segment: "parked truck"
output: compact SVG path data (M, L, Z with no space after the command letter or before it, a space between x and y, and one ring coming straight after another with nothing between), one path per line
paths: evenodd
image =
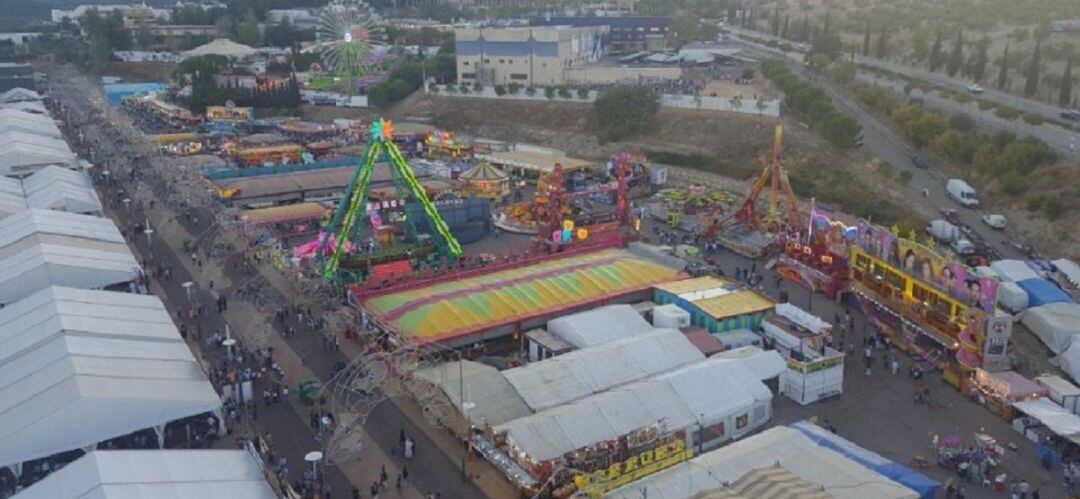
M940 242L948 243L952 243L960 238L960 229L955 225L945 220L940 219L931 221L926 227L926 232Z
M970 208L975 208L979 206L979 201L975 189L962 179L948 179L946 186L948 195L962 206Z

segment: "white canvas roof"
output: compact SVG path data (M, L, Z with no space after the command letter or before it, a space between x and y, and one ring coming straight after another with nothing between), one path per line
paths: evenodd
M8 109L21 111L38 115L48 115L49 111L41 101L20 101L22 102L0 103L0 109Z
M251 56L257 54L257 50L249 46L237 43L225 38L219 38L210 42L183 53L182 55L184 59L197 56L208 55L221 55L233 58L242 58Z
M998 278L1004 281L1020 281L1032 278L1038 278L1041 276L1036 272L1023 260L999 260L991 263L989 267L997 273Z
M437 385L447 396L456 407L463 407L460 395L463 386L467 401L475 405L467 412L471 422L479 427L500 424L530 414L529 408L521 398L517 392L495 368L481 363L470 361L455 361L416 371L414 376Z
M252 499L272 499L276 496L262 474L259 464L251 454L243 450L125 450L91 452L26 489L17 496L21 499L123 499L146 498Z
M762 381L778 377L787 368L787 364L776 350L765 350L753 345L749 345L713 354L710 358L717 359L724 359L741 363L756 375Z
M49 116L23 111L13 108L0 109L0 123L8 122L21 123L27 122L32 123L36 126L47 125L51 124L55 126L55 121Z
M650 499L686 499L700 492L721 488L756 469L779 466L820 487L830 496L839 499L914 499L920 497L916 492L829 449L819 445L797 430L780 426L699 456L691 460L616 489L605 496L610 499L639 499L646 496Z
M131 281L140 267L112 220L84 215L34 209L29 209L0 220L0 304L11 303L52 285L58 285L88 289L102 288Z
M1058 435L1080 445L1080 417L1065 409L1061 406L1045 398L1039 398L1032 400L1013 403L1013 406L1038 420Z
M59 140L63 137L59 129L52 120L46 120L6 119L0 122L0 138L9 134L23 134L43 136L55 140ZM23 112L21 114L30 114Z
M495 433L506 432L510 445L537 461L544 461L601 442L614 439L662 421L672 430L700 424L711 425L724 420L729 428L735 428L727 421L735 415L755 413L745 431L755 428L768 419L768 408L772 395L768 388L743 366L735 362L707 359L659 376L619 387L497 426Z
M8 103L30 101L39 101L43 98L35 91L20 87L14 87L0 94L0 103Z
M4 218L11 215L25 210L26 206L21 183L19 180L6 177L0 177L0 218Z
M0 147L18 144L25 144L37 147L61 151L71 152L66 142L58 137L47 134L39 133L42 131L36 129L26 130L35 125L5 125L11 129L0 130ZM0 124L0 129L4 126Z
M8 142L0 145L0 176L21 175L35 171L46 165L64 165L73 166L77 165L77 157L68 149L58 149L42 145L25 142Z
M591 310L554 319L548 322L546 330L576 348L582 348L601 344L623 338L630 337L654 329L631 305L620 304L602 307Z
M1075 286L1080 286L1080 265L1070 260L1062 258L1062 259L1053 260L1051 263Z
M0 465L22 462L81 447L219 407L221 402L172 322L160 299L146 295L50 287L0 310Z
M1021 322L1037 336L1054 354L1059 354L1069 348L1073 336L1080 334L1080 305L1072 303L1051 303L1026 310L1021 316Z
M75 213L98 213L102 212L102 206L97 194L92 185L89 176L85 173L57 166L48 166L23 180L22 184L28 206L32 208L50 209Z
M650 332L575 351L520 367L501 372L533 411L539 411L567 403L618 386L704 359L700 351L679 331L667 329L659 329Z

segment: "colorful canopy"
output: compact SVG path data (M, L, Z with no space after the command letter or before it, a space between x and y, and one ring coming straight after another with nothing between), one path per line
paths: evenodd
M679 271L637 257L623 250L609 249L488 274L370 298L363 303L366 308L415 343L426 343L445 340L539 316L546 315L650 288L656 284L677 278Z
M491 182L502 181L506 181L508 178L507 174L487 162L481 162L462 174L461 173L460 178L469 182L480 181L487 181Z
M321 204L308 202L250 210L245 211L242 216L249 224L258 224L288 222L320 219L326 215L329 210Z

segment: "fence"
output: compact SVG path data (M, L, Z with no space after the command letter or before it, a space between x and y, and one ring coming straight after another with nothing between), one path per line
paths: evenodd
M748 98L744 99L670 94L661 94L660 103L662 107L730 112L775 117L780 115L780 101L776 99L769 100ZM484 87L478 91L472 87L468 87L468 93L463 93L455 86L453 92L448 91L446 87L440 87L434 92L425 88L426 93L452 97L515 100L572 102L585 103L594 102L601 92L591 89L584 98L579 97L576 90L571 91L570 97L559 96L557 91L551 98L547 97L542 89L538 89L533 95L528 95L524 89L515 94L506 93L500 96L495 92L494 87Z

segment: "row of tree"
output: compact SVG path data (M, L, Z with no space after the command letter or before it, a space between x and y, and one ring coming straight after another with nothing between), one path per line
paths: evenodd
M825 138L836 147L847 148L855 147L861 135L861 126L849 115L834 108L828 95L819 87L803 80L794 74L785 63L774 60L762 62L761 73L785 93L784 105L820 131Z
M242 107L293 109L301 105L300 86L294 75L290 75L283 83L266 88L244 88L232 83L220 85L216 77L230 66L227 57L216 55L207 55L186 59L177 68L175 73L178 80L191 85L191 94L182 100L184 105L196 113L202 114L207 106L225 105L229 101Z

